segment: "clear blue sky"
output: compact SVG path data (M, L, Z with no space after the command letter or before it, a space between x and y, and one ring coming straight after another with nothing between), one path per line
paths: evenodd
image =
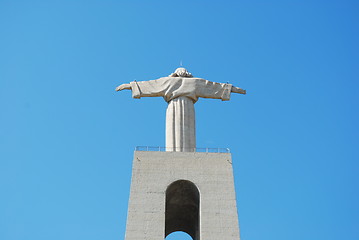
M148 80L168 75L179 66L180 61L196 76L219 82L228 82L247 90L247 96L233 94L230 102L202 99L197 104L197 147L230 147L232 154L242 240L338 240L359 240L359 152L358 104L359 48L359 1L340 0L248 1L31 1L0 1L0 240L116 240L124 237L134 147L138 145L164 146L164 129L166 104L162 98L132 99L130 92L114 92L116 85L135 80Z

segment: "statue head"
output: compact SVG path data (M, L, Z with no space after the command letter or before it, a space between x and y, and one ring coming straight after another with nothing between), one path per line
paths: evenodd
M170 76L169 74L169 77L185 77L189 78L193 77L191 73L189 73L186 69L181 67L182 68L177 68L174 73L173 72Z

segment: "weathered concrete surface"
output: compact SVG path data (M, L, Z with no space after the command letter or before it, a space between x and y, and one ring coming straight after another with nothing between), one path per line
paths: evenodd
M163 240L165 237L165 199L167 187L172 183L178 180L186 180L190 181L196 185L200 193L200 230L199 239L204 240L239 240L239 228L234 186L232 165L230 153L207 153L185 152L158 152L136 151L134 154L131 189L127 221L126 240Z

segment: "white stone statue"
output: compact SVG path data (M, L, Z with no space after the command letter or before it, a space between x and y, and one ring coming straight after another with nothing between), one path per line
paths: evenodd
M123 84L117 87L115 91L120 91L126 89L132 90L132 98L151 97L163 97L168 104L166 115L166 151L181 151L190 152L195 151L196 146L195 127L195 118L194 103L196 103L199 97L205 98L220 99L224 101L230 100L230 92L246 94L246 90L232 86L232 84L218 83L199 78L194 77L184 68L177 68L176 71L167 77L163 77L155 80L137 82L136 80L127 84Z

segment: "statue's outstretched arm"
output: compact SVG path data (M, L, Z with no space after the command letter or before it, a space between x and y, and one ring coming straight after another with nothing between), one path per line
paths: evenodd
M116 91L120 91L126 89L131 90L131 85L126 83L124 84L122 84L116 88Z
M244 90L240 88L232 86L231 91L231 92L243 94L246 94L246 90Z

